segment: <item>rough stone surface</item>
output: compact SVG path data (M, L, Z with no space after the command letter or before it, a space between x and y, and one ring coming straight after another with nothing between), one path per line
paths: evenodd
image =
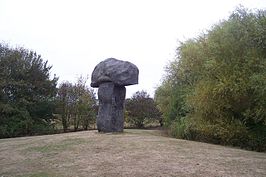
M105 82L107 83L103 83L99 86L98 93L99 105L99 109L97 119L97 128L99 132L122 132L124 127L124 103L125 99L126 89L124 86L118 86L111 82Z
M92 72L91 85L93 87L98 87L103 83L108 82L112 82L116 85L123 86L138 84L138 77L139 71L137 67L133 64L129 62L125 61L118 60L113 58L109 58L99 63L94 69L93 74Z
M97 118L97 128L99 132L122 132L124 127L124 104L125 100L126 90L125 86L129 85L138 84L138 77L139 71L137 67L133 64L129 62L125 61L118 60L113 58L109 58L99 63L94 69L91 80L91 87L99 87L98 91L99 107Z

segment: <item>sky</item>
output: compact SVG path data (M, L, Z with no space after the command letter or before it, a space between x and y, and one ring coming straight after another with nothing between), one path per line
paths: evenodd
M164 69L167 64L175 58L175 51L178 46L178 41L184 41L191 38L194 38L210 29L215 24L222 20L226 19L240 4L249 9L266 9L266 0L156 0L0 0L0 43L7 43L13 47L23 47L35 51L52 66L51 75L56 74L59 78L59 83L66 81L74 83L80 75L89 76L88 84L90 84L90 79L92 71L97 64L105 59L112 57L118 59L133 62L139 69L139 85L127 86L127 97L131 97L134 92L143 90L146 91L153 97L155 89L159 86L165 73Z

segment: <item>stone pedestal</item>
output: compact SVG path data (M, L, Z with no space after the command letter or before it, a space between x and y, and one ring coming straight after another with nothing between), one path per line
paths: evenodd
M124 106L126 90L125 86L120 86L116 85L112 82L106 82L99 85L98 93L99 105L99 109L97 119L97 128L99 132L122 132L124 127Z

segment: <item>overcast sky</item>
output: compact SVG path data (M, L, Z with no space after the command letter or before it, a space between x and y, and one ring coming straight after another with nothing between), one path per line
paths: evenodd
M137 65L140 71L139 80L139 84L134 86L127 86L127 97L129 97L135 92L139 90L146 90L152 97L156 87L159 85L164 73L164 68L169 61L173 60L178 42L195 37L208 29L214 24L228 17L233 10L240 4L247 8L254 9L266 9L266 0L157 0L0 0L0 42L4 42L14 47L19 46L36 51L45 60L52 66L52 74L59 76L59 83L66 80L74 83L79 75L91 75L94 68L100 61L110 57L129 61Z

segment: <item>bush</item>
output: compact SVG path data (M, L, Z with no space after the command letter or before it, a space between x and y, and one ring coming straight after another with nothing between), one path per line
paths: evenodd
M174 61L170 63L166 70L167 74L164 81L160 87L156 90L155 99L160 108L163 113L166 124L176 137L181 137L189 139L220 144L238 146L244 148L256 150L265 150L266 122L266 55L265 51L266 47L266 10L259 10L254 13L242 8L238 8L229 18L216 25L205 34L203 34L196 38L185 41L177 48L177 57Z
M159 123L161 120L161 114L159 110L158 110L154 101L145 91L140 91L142 92L136 92L130 99L126 99L125 110L126 108L126 121L131 125L137 128L144 128L145 124L152 122L158 121Z
M187 135L188 135L186 131L187 131L187 121L186 123L185 119L182 119L178 121L173 121L171 125L169 127L169 134L174 137L182 139L187 139Z

